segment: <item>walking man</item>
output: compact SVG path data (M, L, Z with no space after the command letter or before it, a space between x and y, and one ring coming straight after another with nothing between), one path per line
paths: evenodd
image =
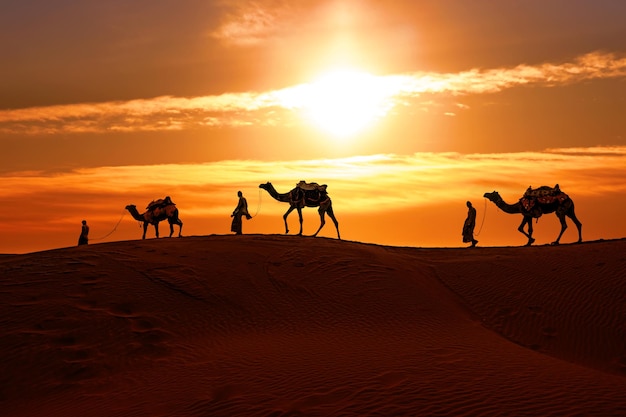
M242 191L238 191L238 195L239 199L238 204L231 215L233 218L231 226L231 231L238 235L242 235L242 216L245 216L248 221L252 218L248 211L247 201L243 195Z
M466 243L471 242L471 247L475 247L478 242L473 235L475 226L476 214L476 209L472 205L471 201L467 201L468 212L466 220L465 220L462 232L463 240Z
M78 245L87 245L88 243L89 226L87 224L86 220L82 220L82 224L81 233L78 240Z

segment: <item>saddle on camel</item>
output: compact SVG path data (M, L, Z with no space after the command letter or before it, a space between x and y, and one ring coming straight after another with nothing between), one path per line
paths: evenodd
M159 208L164 208L167 206L171 205L175 205L171 199L169 195L164 198L151 201L146 208L149 211L153 211Z
M560 190L558 183L553 187L543 186L533 189L530 185L520 200L522 207L534 217L538 218L543 214L541 209L534 207L538 204L542 204L546 205L555 203L559 204L570 198L568 195Z
M327 184L320 185L316 182L308 183L302 180L301 180L290 193L290 198L292 203L299 206L304 207L308 205L320 204L329 199L326 189L327 189Z

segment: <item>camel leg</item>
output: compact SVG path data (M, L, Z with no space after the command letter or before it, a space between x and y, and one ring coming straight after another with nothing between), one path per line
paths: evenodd
M318 234L325 224L325 214L329 214L328 215L334 223L337 231L338 237L339 240L340 238L341 240L339 231L338 222L336 218L332 209L332 206L329 206L329 207L325 209L321 207L318 210L318 211L320 215L320 226L316 233L312 236L314 237Z
M177 220L171 222L170 225L170 238L174 232L174 225L178 225L179 226L179 230L178 237L182 237L182 227L183 223L179 219L175 219Z
M143 234L142 239L145 239L146 237L147 230L148 226L148 224L149 223L145 222L143 224Z
M155 224L154 225L156 238L159 238L159 224L158 222Z
M552 245L559 245L561 237L567 228L568 227L566 221L564 213L559 215L557 215L561 224L561 230L557 238L553 243L552 241Z
M318 236L317 235L324 226L325 224L325 212L326 212L324 208L320 207L318 210L318 211L320 218L320 225L318 229L312 236L314 237Z
M528 238L528 241L526 245L527 246L533 245L531 244L535 242L535 240L532 236L533 229L532 224L532 217L530 217L524 216L522 222L518 228L518 230ZM527 223L528 227L528 232L524 231L524 227Z
M302 209L299 207L297 207L297 210L299 218L300 229L298 235L301 236L302 236L303 230L303 222Z
M581 243L582 241L582 224L577 218L575 214L572 209L572 211L569 215L569 216L572 220L576 226L578 231L578 239L577 243Z
M341 241L338 222L335 216L331 205L329 207L326 212L331 219L333 221L337 231L339 241L340 239Z
M295 209L295 206L290 206L290 207L287 211L283 216L285 226L285 230L286 230L285 234L288 234L289 232L287 218L290 213Z
M173 235L174 231L174 225L178 225L179 226L179 230L178 237L182 237L182 226L183 224L181 220L179 219L168 219L168 222L170 226L170 233L169 237L171 237Z

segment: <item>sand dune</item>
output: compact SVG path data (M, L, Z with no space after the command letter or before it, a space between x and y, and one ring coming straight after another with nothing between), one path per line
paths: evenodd
M626 240L600 241L575 245L491 248L397 248L320 238L244 235L118 242L0 257L0 363L0 414L4 416L505 416L623 416L626 410Z

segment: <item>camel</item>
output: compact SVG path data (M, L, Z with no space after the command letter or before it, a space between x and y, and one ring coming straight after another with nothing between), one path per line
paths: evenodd
M528 238L527 247L536 241L532 236L533 230L532 223L532 219L540 217L541 215L554 212L558 218L561 224L561 229L557 238L551 245L558 245L563 234L567 228L566 217L570 218L576 226L578 231L578 243L582 242L582 223L577 219L574 209L574 203L569 196L560 192L557 185L555 189L560 193L559 198L555 198L547 202L539 198L535 200L534 205L530 208L525 207L524 198L520 199L516 204L509 204L504 201L497 191L489 193L485 193L484 197L490 200L499 208L506 213L511 214L522 214L523 218L518 230ZM540 187L540 189L550 189L550 187ZM528 226L527 231L523 230L525 225Z
M179 227L179 232L178 237L181 237L183 222L178 217L178 209L173 203L162 207L156 207L141 214L137 210L136 206L131 204L125 207L130 213L134 219L140 222L143 222L143 234L142 239L145 239L147 229L149 224L153 225L155 229L156 238L159 238L159 230L158 226L160 221L167 220L170 226L170 238L174 232L173 224L177 224Z
M276 200L280 202L285 202L290 204L289 208L283 216L285 226L286 234L289 233L287 218L290 213L295 209L298 213L299 217L300 229L298 235L301 236L303 223L302 210L305 207L319 207L318 212L320 216L320 225L318 229L312 236L315 237L325 225L325 216L327 213L334 223L337 231L338 239L341 239L340 235L338 222L334 214L331 200L325 191L325 185L322 192L316 188L310 189L311 190L298 187L294 188L290 192L282 194L277 192L273 185L269 182L258 186L265 190Z

